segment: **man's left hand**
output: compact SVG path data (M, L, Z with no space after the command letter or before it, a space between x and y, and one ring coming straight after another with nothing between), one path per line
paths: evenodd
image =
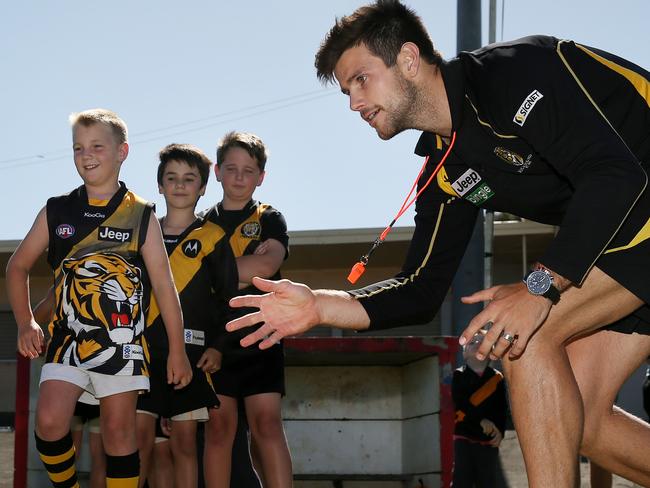
M543 323L548 315L552 305L549 299L529 293L525 284L521 283L491 287L460 299L464 304L472 304L480 302L490 302L485 308L473 318L459 339L461 344L469 343L473 336L483 329L488 329L477 354L477 358L481 360L489 356L493 360L500 359L508 350L510 358L518 357L523 353L530 338Z

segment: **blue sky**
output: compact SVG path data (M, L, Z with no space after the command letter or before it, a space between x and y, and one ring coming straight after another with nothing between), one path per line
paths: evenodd
M123 166L122 179L140 195L157 203L159 214L165 211L154 180L158 150L168 142L194 143L214 158L216 143L225 132L235 129L256 132L270 148L267 176L257 196L284 212L290 230L324 229L384 226L393 218L422 162L411 153L418 134L410 130L385 143L352 111L337 87L324 87L316 80L313 64L315 51L336 17L350 13L363 2L332 0L320 2L291 0L235 2L150 0L98 2L63 0L55 2L25 0L4 5L0 33L0 95L2 147L0 174L4 184L0 196L2 212L0 239L21 239L48 197L66 192L81 184L72 162L70 130L66 119L71 112L94 107L111 108L123 117L130 129L131 154ZM650 69L648 24L650 1L632 0L615 3L603 0L544 1L506 0L503 27L500 22L501 0L497 38L510 39L538 32L572 39L613 52ZM435 46L448 58L456 54L456 1L407 0L428 26ZM220 200L221 189L213 178L199 206L205 208ZM487 43L487 1L483 1L483 40ZM398 225L412 225L412 215L406 214Z

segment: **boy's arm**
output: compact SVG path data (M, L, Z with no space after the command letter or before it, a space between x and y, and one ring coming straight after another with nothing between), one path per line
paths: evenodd
M276 274L285 259L286 253L286 249L280 241L270 238L262 242L265 250L264 254L254 254L241 256L236 259L237 267L239 275L239 282L248 286L251 284L252 278L256 276L264 278L270 278Z
M54 286L51 286L48 290L46 294L37 304L32 310L35 321L41 326L46 325L50 322L54 311L55 303L55 299Z
M177 291L174 284L167 254L164 246L161 229L155 215L151 212L145 243L142 247L141 251L150 279L153 292L159 307L168 337L169 351L167 366L168 383L174 383L176 390L185 387L191 381L192 373L185 350L182 313Z
M9 302L12 308L18 328L18 334L17 347L20 354L31 359L38 357L43 351L44 333L34 318L30 303L29 282L29 273L35 262L48 246L49 236L47 222L46 210L44 207L38 214L32 227L26 236L19 245L9 260L6 270L7 291Z

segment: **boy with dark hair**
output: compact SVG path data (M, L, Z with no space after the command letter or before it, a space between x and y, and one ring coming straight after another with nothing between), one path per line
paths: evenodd
M50 198L7 265L8 294L18 326L18 351L26 357L37 358L43 347L43 332L35 321L29 301L28 277L33 264L46 249L48 261L54 272L55 308L49 327L51 336L46 351L46 362L42 369L35 424L36 445L54 486L78 487L74 463L75 452L70 433L70 423L77 400L85 390L100 400L100 420L106 459L107 488L137 486L139 464L135 433L135 410L138 393L149 388L142 338L149 278L154 295L161 304L170 343L166 380L180 389L189 383L192 374L183 346L181 312L158 225L151 205L134 194L118 179L121 166L128 153L126 124L113 111L94 109L71 115L75 166L84 184L66 195Z
M200 149L186 144L171 144L160 150L157 177L159 191L165 198L168 213L160 219L164 240L184 316L184 334L186 351L194 370L192 382L182 391L175 391L162 382L168 341L157 301L153 297L148 315L145 336L151 357L151 388L149 394L141 397L138 406L138 411L155 415L138 415L143 457L147 466L154 440L156 416L172 419L170 445L174 460L175 485L185 487L196 487L198 479L197 446L197 422L206 422L209 417L208 411L220 405L210 377L220 366L227 306L227 300L236 293L238 280L234 258L224 231L214 223L197 217L194 212L199 199L205 192L212 163Z
M224 356L221 370L212 376L222 407L210 412L210 420L206 429L205 464L206 481L212 486L229 487L233 441L237 425L237 400L243 398L252 439L258 454L265 486L283 488L292 485L291 460L283 429L281 414L281 398L284 393L284 355L281 342L265 351L241 348L237 336L231 335L228 339L228 351ZM267 156L266 147L259 137L249 133L230 132L218 143L216 176L223 186L223 200L207 212L206 219L225 228L236 259L239 273L240 293L256 293L257 291L250 283L253 276L280 277L279 269L288 252L288 238L285 220L281 214L268 204L263 204L252 199L256 187L262 184Z

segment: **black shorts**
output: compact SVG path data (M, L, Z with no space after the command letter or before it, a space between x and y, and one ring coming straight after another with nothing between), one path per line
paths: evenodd
M154 413L162 417L168 418L205 407L214 408L219 406L219 401L213 387L210 376L195 366L196 360L193 364L193 377L189 385L182 389L176 391L173 386L167 383L166 359L160 359L153 354L149 365L150 381L150 391L139 396L137 410ZM166 357L166 354L159 357Z
M597 267L643 301L645 305L630 315L616 322L605 327L606 329L625 333L639 333L650 336L650 187L650 183L641 196L607 249L595 263Z
M285 394L284 364L284 351L281 343L266 350L253 349L239 350L224 355L221 369L212 375L214 387L218 394L236 398L240 398L263 393L275 393Z
M83 424L91 420L100 417L100 408L99 404L89 404L78 401L75 406L74 415L75 416L80 418Z

